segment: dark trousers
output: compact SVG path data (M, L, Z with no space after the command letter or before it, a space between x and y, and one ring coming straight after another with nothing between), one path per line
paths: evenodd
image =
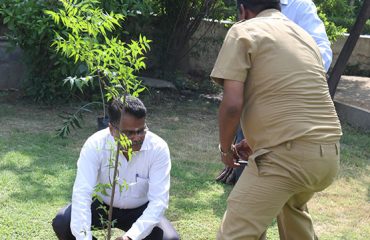
M240 166L234 169L235 173L235 183L237 182L241 175L245 167L245 165L240 165ZM235 144L239 143L245 138L242 131L241 127L239 126L237 131L235 140Z
M53 220L52 225L55 232L59 240L75 240L70 228L71 216L71 204L68 204L67 206L61 209ZM118 228L124 231L128 231L136 220L141 216L143 212L146 208L148 204L132 209L125 209L113 208L112 220L116 219L115 228ZM158 227L154 227L150 235L149 234L144 240L176 240L180 239L176 231L172 225L167 219L163 218ZM95 200L91 205L92 221L91 229L103 229L102 225L100 221L100 216L104 216L104 219L109 219L105 213L100 207L102 205L109 209L109 206L105 204L101 204L99 201Z

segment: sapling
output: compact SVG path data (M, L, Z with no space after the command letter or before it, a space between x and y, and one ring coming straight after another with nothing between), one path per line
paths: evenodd
M82 76L70 77L64 80L65 83L69 82L72 87L76 87L81 91L93 81L98 81L101 97L101 102L105 117L105 103L113 99L120 98L125 105L125 96L130 95L137 97L145 89L137 78L135 73L146 67L144 54L150 49L149 45L150 41L144 36L140 35L138 41L132 40L128 43L120 40L117 36L114 36L114 30L121 27L121 22L125 19L124 15L111 12L107 13L98 7L99 0L59 0L62 7L56 11L45 10L45 13L51 16L56 24L62 24L65 30L58 32L54 32L56 37L52 44L58 52L72 59L76 62L84 63L88 70L88 76ZM108 216L107 222L102 218L102 225L106 227L107 231L105 235L106 240L110 240L111 236L111 229L114 224L114 220L112 220L112 213L115 190L118 186L121 192L128 185L124 183L118 184L119 174L118 169L120 152L124 151L130 161L132 154L131 142L124 134L120 133L115 139L115 144L116 152L113 147L110 151L116 155L109 159L109 169L113 169L113 179L110 179L110 184L98 184L95 188L95 192L94 197L101 201L98 193L105 195L109 195L107 189L111 189L109 210L105 210ZM87 105L85 105L74 114L70 114L66 117L62 128L58 130L59 135L64 136L70 132L70 127L80 127L80 121L83 111L87 111Z

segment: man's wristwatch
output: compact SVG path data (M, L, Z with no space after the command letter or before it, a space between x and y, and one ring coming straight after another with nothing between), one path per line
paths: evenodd
M220 144L218 145L219 151L222 157L223 157L227 156L233 153L232 148L230 147L227 152L225 152L221 149L221 145Z

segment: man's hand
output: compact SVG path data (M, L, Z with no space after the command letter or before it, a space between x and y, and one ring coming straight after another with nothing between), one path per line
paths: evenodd
M236 155L234 154L233 154L229 153L231 154L221 155L221 159L224 164L229 167L234 168L239 166L241 165L234 160L236 160L234 156Z
M234 146L235 151L234 151L237 156L238 159L244 160L248 160L249 157L252 153L252 151L248 144L246 139L243 139L243 140Z
M124 237L119 237L114 240L130 240L132 239L127 236L122 236Z
M228 154L220 156L223 163L227 166L233 168L238 167L241 165L236 161L240 159L243 160L248 160L249 157L252 153L252 151L248 144L246 139L243 139L242 141L237 144L232 146L232 152Z
M221 156L222 160L226 165L222 172L217 176L216 181L228 184L234 185L236 182L235 168L241 165L238 163L234 163L239 159L244 160L248 160L249 156L253 153L247 142L244 138L242 141L237 144L232 146L232 153L228 154L228 158ZM226 163L231 163L230 157L233 161L232 166Z

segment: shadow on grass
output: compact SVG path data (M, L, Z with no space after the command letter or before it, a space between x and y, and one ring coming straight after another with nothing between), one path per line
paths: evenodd
M0 158L4 161L0 163L1 169L0 173L5 171L12 173L20 187L14 187L9 197L15 201L25 202L32 201L36 201L40 203L51 202L58 200L69 201L71 194L73 181L75 173L78 152L72 152L68 140L54 138L51 134L47 134L43 133L39 134L12 133L6 141L0 141L2 148L0 152Z
M232 188L231 186L217 183L214 178L212 169L219 167L217 163L208 164L205 162L189 162L185 165L184 163L179 164L173 163L171 183L171 192L175 192L177 194L172 195L171 204L178 216L210 210L212 210L214 215L220 218L223 216L226 205L226 200ZM180 219L171 219L173 222ZM214 165L211 168L210 165Z

